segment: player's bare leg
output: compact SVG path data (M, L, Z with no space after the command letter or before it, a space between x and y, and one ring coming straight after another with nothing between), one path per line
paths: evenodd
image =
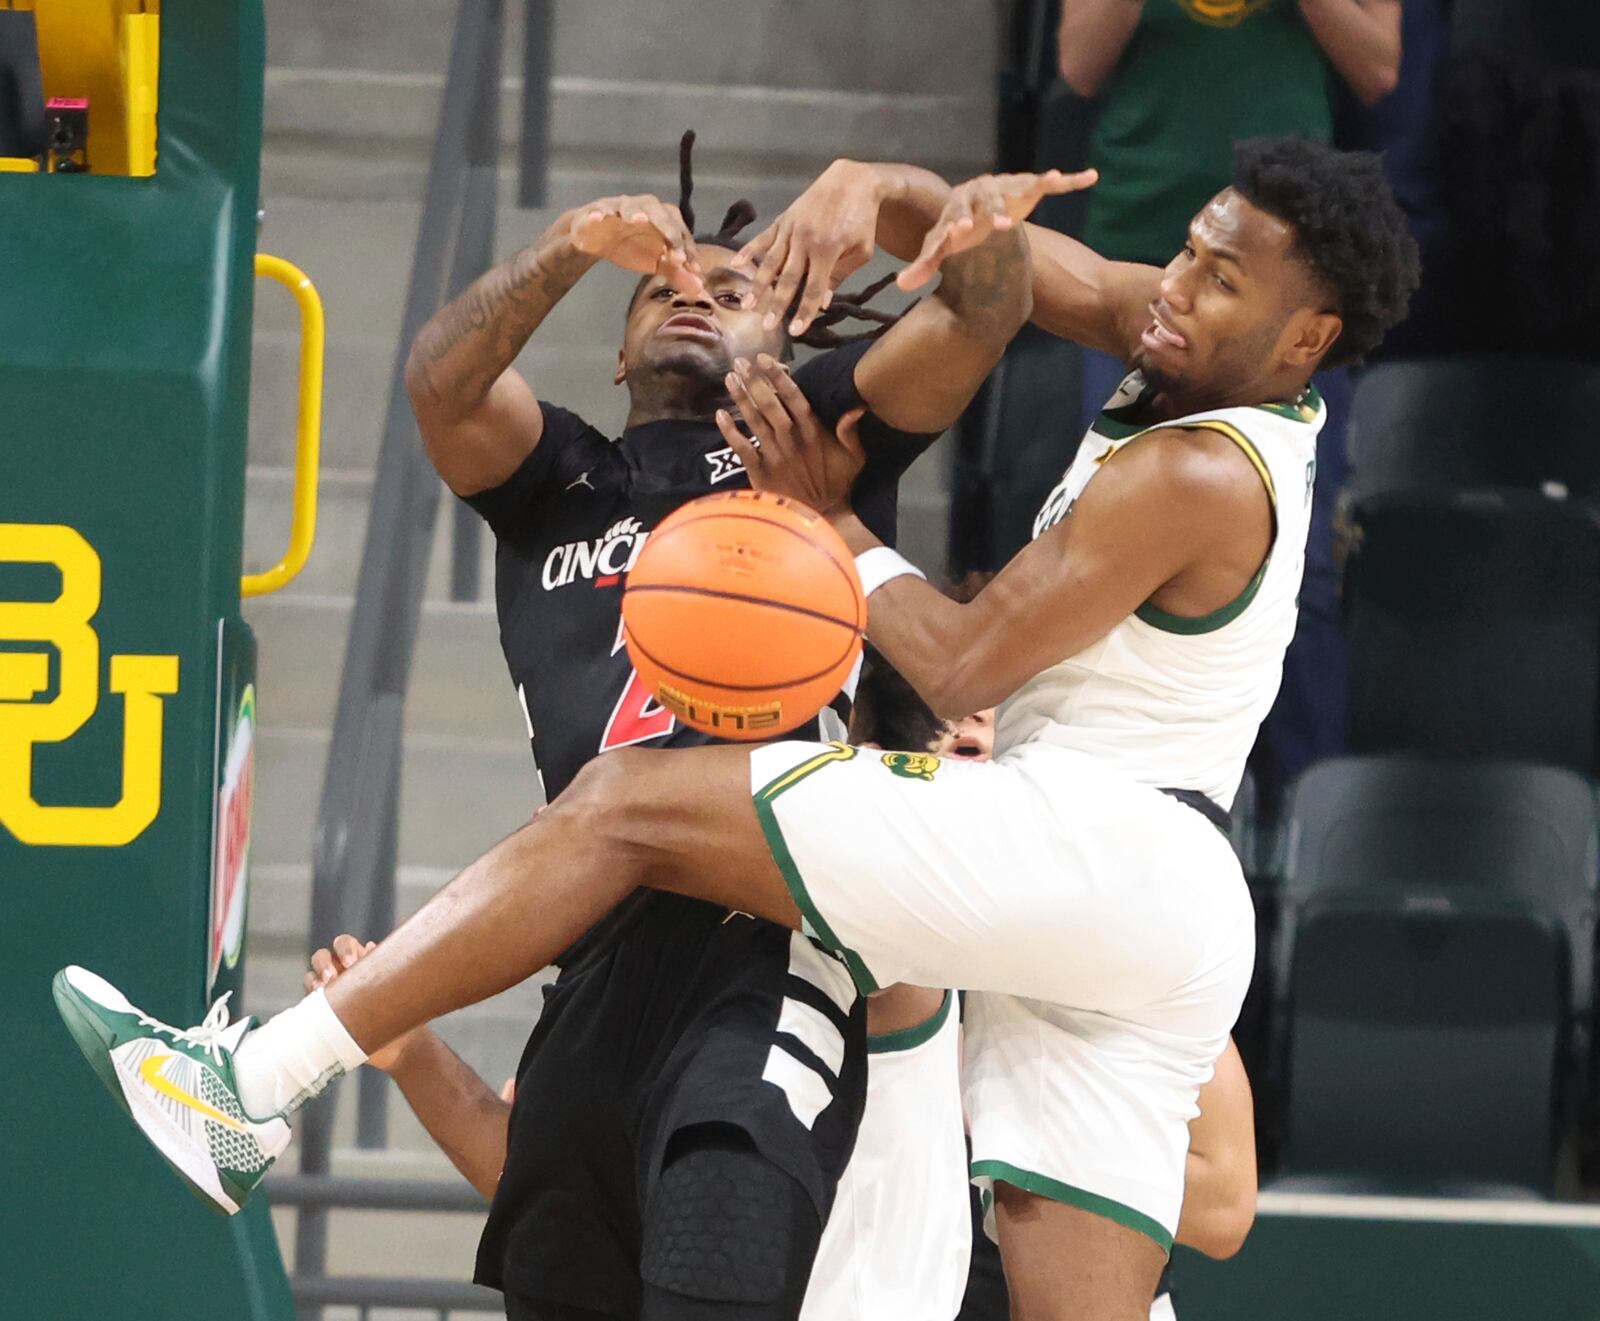
M722 746L671 751L619 750L594 760L558 799L462 873L327 991L329 1002L352 1037L369 1052L413 1027L503 991L541 970L633 890L644 885L714 901L795 929L802 920L764 839L752 802L748 751Z
M1098 1214L1023 1191L997 1181L995 1213L1013 1321L1146 1321L1166 1257L1153 1239Z
M511 987L548 964L632 891L643 884L715 901L793 928L801 919L766 844L752 801L748 751L726 746L661 752L625 749L594 760L552 806L464 872L337 984L312 993L253 1032L250 1019L230 1024L223 1001L196 1028L173 1027L144 1013L106 980L79 966L64 967L52 983L58 1012L93 1069L158 1151L199 1196L230 1215L242 1207L291 1138L288 1117L330 1081L409 1029Z

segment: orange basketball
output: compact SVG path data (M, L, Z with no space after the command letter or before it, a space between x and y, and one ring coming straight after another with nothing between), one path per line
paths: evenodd
M685 725L728 739L763 739L792 730L815 716L841 690L861 652L867 608L851 553L826 520L799 502L766 493L737 490L699 498L674 512L653 531L626 579L622 609L628 652L640 677Z

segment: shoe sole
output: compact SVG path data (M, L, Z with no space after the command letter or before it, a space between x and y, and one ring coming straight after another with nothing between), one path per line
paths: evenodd
M131 1114L110 1057L111 1044L102 1033L99 1021L84 1011L77 993L70 985L63 970L56 973L52 981L52 995L60 1017L86 1061L125 1113Z
M179 1178L189 1192L215 1215L228 1219L235 1213L220 1205L212 1194L198 1184L176 1163L165 1154L133 1114L110 1056L110 1043L103 1034L99 1020L84 1010L79 995L67 980L63 969L52 978L52 995L61 1019L84 1058L111 1096L163 1161ZM217 1173L220 1181L230 1183L219 1169ZM243 1198L234 1199L241 1206Z

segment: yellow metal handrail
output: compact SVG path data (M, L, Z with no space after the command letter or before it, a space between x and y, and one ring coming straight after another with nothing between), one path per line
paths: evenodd
M281 562L263 573L243 576L241 596L251 597L279 591L297 576L310 556L316 529L325 342L325 317L319 293L304 272L286 260L265 254L255 255L255 275L278 281L291 290L299 307L301 322L301 347L299 363L299 393L292 521L289 546Z

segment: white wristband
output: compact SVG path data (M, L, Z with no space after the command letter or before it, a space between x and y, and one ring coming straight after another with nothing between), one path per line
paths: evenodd
M891 548L884 546L876 546L856 556L855 565L862 584L863 595L867 597L893 578L910 575L926 581L926 576Z

